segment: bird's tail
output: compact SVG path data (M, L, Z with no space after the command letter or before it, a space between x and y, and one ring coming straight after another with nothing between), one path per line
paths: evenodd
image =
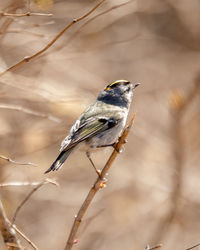
M45 171L45 174L50 172L51 171L59 170L61 168L65 161L73 150L75 148L73 147L71 148L66 151L62 151L54 162L51 166L50 168Z

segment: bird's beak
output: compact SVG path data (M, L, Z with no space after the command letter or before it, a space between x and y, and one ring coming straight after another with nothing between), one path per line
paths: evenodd
M140 83L135 83L137 84L133 85L132 89L134 89L140 85Z

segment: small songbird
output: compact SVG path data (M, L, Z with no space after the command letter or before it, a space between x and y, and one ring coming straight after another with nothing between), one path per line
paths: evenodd
M103 147L112 146L116 143L123 130L125 126L131 102L132 102L133 91L139 84L132 85L129 81L125 80L118 80L106 86L103 91L100 92L95 102L92 104L85 110L72 127L68 135L61 144L60 153L57 158L51 166L45 173L46 173L60 169L72 151L76 148L79 143L85 146L84 149L90 161L94 165L90 157L90 152L94 149Z

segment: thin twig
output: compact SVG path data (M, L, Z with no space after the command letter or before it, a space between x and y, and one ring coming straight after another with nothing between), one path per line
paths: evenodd
M42 182L8 182L6 183L0 183L0 187L8 187L12 186L10 187L15 186L20 186L18 187L25 186L36 186L40 184Z
M26 62L30 62L30 60L35 59L33 58L37 57L47 50L63 35L70 27L89 16L92 13L106 0L102 0L97 4L90 10L87 13L80 17L76 19L74 19L60 32L42 49L40 50L36 53L31 56L27 56L23 58L23 59L6 70L4 72L0 73L0 77L4 75L6 73L13 70L14 69L23 64Z
M97 18L112 11L116 9L124 6L131 3L134 0L129 0L129 1L113 6L110 8L94 16L88 20L77 29L79 30L76 30L76 31L70 38L68 42L72 40L72 38L73 40L75 36L80 33L81 28L82 29L91 22Z
M30 31L31 30L22 30L18 29L20 30L14 29L10 29L6 31L6 34L11 33L21 33L19 34L23 33L29 35L31 35L39 37L45 37L45 35L43 34L38 33Z
M29 109L30 108L26 108L18 105L8 104L0 103L0 109L8 109L13 110L20 111L24 113L40 117L44 118L48 118L47 119L55 122L60 123L60 119L56 117L49 114L43 113Z
M22 248L19 239L17 239L16 234L14 229L10 227L10 223L5 213L1 200L0 201L0 230L4 241L8 248L8 249L13 250L23 249ZM9 246L8 243L13 243L17 246Z
M195 245L186 249L186 250L190 250L195 248L199 246L200 246L200 243L199 243Z
M79 211L76 217L75 217L73 225L65 247L65 250L70 250L73 246L75 238L76 235L83 217L86 212L96 193L103 187L104 187L104 178L109 170L111 166L121 149L129 133L134 121L135 115L136 114L134 114L129 124L125 129L123 133L115 147L115 148L112 153L106 164L102 170L100 175L96 180L94 184L90 190Z
M79 34L80 34L80 31L87 25L91 22L103 15L108 13L116 9L124 6L132 2L134 0L129 0L129 1L116 5L115 5L108 9L104 11L99 13L96 15L92 17L79 27L68 40L63 43L65 44L62 44L56 48L56 52L58 51L68 44ZM112 45L114 44L112 43L111 43Z
M17 9L22 7L23 3L23 1L16 0L14 1L10 1L9 5L3 10L3 12L7 11L11 12L15 12ZM5 33L14 20L14 18L8 17L3 23L0 28L0 33L1 35L0 40L1 42L3 38L5 34ZM1 14L0 17L1 18L2 18Z
M12 13L0 12L0 16L5 16L14 17L18 17L33 16L45 16L50 17L48 16L53 16L53 14L49 13L36 13L28 12L19 14L21 13Z
M49 179L48 178L38 184L34 189L33 187L33 191L32 189L25 198L18 206L13 216L12 221L12 225L13 225L20 210L23 206L30 198L36 191L44 185L49 183L54 185L58 186L58 184L55 180Z
M0 28L0 34L1 36L5 35L6 32L10 25L12 24L13 20L12 18L7 18L3 23Z
M152 250L162 247L162 244L158 244L158 245L151 247L148 245L145 247L145 250Z
M13 228L14 228L15 231L20 235L21 235L22 239L23 238L31 245L33 249L38 250L39 250L35 244L23 233L15 226L17 225L12 225L10 222L10 226Z
M13 163L19 165L27 165L37 167L39 166L35 164L30 162L25 163L12 160L12 159L2 155L0 155L0 159L6 160L7 161L11 163Z

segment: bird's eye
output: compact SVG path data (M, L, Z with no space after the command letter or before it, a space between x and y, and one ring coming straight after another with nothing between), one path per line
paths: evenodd
M124 82L123 85L126 86L130 84L130 82L128 81L126 82Z
M125 89L125 92L128 92L132 89L129 87Z

